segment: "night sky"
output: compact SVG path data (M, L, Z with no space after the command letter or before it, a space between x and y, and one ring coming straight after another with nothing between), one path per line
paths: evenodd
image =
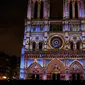
M21 47L23 42L24 30L24 21L26 17L27 7L28 0L0 0L0 52L4 52L11 56L12 55L20 56L21 54ZM62 9L62 1L60 0L52 0L52 4L53 8L52 9L52 13L54 17L56 16L60 16L58 15L62 16L62 11L61 13ZM55 3L56 1L56 4L53 5L53 3ZM55 7L56 5L56 9L55 11Z

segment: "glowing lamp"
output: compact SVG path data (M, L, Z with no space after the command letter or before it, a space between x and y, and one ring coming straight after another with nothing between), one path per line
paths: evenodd
M1 77L4 79L7 79L7 77L5 76Z

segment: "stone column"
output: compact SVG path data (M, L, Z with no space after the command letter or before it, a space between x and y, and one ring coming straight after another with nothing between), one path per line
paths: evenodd
M43 76L43 80L47 80L47 75L46 68L44 68Z
M69 6L69 0L67 4L68 4L68 19L69 17L69 11L70 13Z
M31 18L34 18L34 6L35 4L34 0L31 4Z
M83 80L85 80L85 68L84 70L83 74L84 72L84 76Z
M78 0L78 17L80 17L80 5L79 4L80 2Z
M46 67L46 63L44 59L43 60L43 67Z
M69 80L69 74L68 69L66 69L65 80Z
M76 49L76 42L74 42L74 47L73 45L75 51Z
M27 18L30 19L31 19L31 11L32 13L31 4L31 0L29 0L28 3L27 15Z
M46 2L44 2L44 13L43 11L44 14L43 15L44 19L48 19L48 12L47 14L48 8L47 10L48 3Z
M36 42L36 50L39 50L39 42Z
M73 0L72 5L72 17L75 18L75 2Z
M27 60L25 60L25 63L24 68L28 67L27 66Z
M85 0L81 0L82 8L82 18L84 18L84 2L83 1Z
M38 2L38 20L40 17L40 3L42 2Z

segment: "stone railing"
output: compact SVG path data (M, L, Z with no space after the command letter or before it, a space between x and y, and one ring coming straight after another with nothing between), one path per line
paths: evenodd
M81 58L85 56L85 51L81 50L75 50L77 51L69 50L50 50L46 51L27 51L25 52L25 56L30 56L28 57L35 58L33 57L38 58L54 58L61 57L59 58L66 57L68 58L69 57L75 58L76 57L80 57L78 58L82 57Z

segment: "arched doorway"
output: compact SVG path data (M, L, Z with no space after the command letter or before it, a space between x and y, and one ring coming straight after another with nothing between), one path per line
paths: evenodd
M59 67L58 68L57 64L55 64L52 72L52 79L55 80L60 80L60 72L61 74Z
M70 80L81 80L81 76L83 75L83 66L77 61L75 61L70 65L69 70L69 76Z
M34 63L30 65L27 69L27 72L26 79L39 80L40 80L40 74L44 73L43 72L43 69L40 64L39 64L35 62Z
M65 68L63 64L60 60L55 59L53 60L48 64L47 68L47 72L48 78L47 76L48 80L50 79L55 80L63 80L65 79L61 77L64 76L65 78Z

